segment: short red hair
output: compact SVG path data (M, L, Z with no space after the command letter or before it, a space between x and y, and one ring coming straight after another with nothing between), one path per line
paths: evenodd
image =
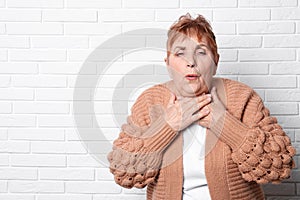
M210 24L202 15L198 15L194 20L188 12L186 15L183 15L179 17L178 21L175 22L170 28L168 32L167 49L167 56L171 54L170 50L174 42L180 35L184 34L190 37L196 35L198 39L198 41L202 41L202 37L205 37L209 46L210 50L212 51L215 63L216 63L217 65L219 56L218 54L216 40L215 36L212 30L212 28Z

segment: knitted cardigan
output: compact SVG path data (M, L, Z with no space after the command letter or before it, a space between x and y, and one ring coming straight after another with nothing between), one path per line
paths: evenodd
M295 165L292 157L295 155L295 150L292 146L289 138L278 124L276 118L270 116L268 109L264 107L262 100L254 90L244 84L228 79L222 79L224 85L226 97L226 108L225 117L222 123L216 123L214 127L206 130L206 141L205 172L211 197L214 200L249 199L265 199L260 184L269 182L277 183L284 179L289 178L291 170ZM118 138L114 141L113 150L107 155L110 163L110 171L114 174L115 182L126 188L136 187L141 188L147 186L147 200L182 200L183 175L182 148L182 134L173 130L164 119L164 111L170 99L170 91L164 84L158 84L142 92L131 109L131 114L123 126Z

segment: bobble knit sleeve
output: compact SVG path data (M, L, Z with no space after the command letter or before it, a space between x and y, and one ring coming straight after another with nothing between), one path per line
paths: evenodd
M258 95L255 92L250 98L245 108L242 119L240 120L227 111L226 112L224 120L221 128L220 124L214 129L220 129L217 131L221 132L220 138L232 148L232 159L238 166L243 178L247 181L254 181L258 183L265 183L269 182L276 183L284 179L289 178L291 170L295 165L292 157L295 155L296 150L292 147L290 139L278 124L275 117L270 116L268 109L264 107L262 101Z
M177 134L168 124L164 119L164 113L163 105L167 102L162 99L162 97L166 97L166 94L162 95L158 95L156 89L147 89L137 100L131 110L131 114L127 119L127 123L123 124L118 138L113 142L113 150L108 155L108 159L110 163L110 171L113 173L116 183L126 188L130 188L134 187L141 188L154 181L159 172L160 166L162 161L163 151L167 146L175 137Z

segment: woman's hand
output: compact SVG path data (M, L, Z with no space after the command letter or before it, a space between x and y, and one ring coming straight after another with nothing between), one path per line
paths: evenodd
M176 99L176 97L172 92L171 97L166 109L166 113L165 118L167 122L174 130L179 131L180 131L184 129L194 122L199 120L202 118L206 117L210 112L209 108L207 106L211 101L211 95L209 94L204 94L198 97L191 98L185 97L180 98Z
M217 124L217 122L219 126L220 124L218 123L222 123L224 120L226 109L224 105L219 98L215 87L213 87L211 91L212 99L212 101L207 105L206 105L204 109L208 108L210 111L208 115L203 118L200 119L199 122L200 125L207 128L211 128Z

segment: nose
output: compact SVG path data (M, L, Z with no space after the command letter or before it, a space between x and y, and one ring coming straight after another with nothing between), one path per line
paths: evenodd
M195 66L195 64L187 64L187 67L194 68Z

